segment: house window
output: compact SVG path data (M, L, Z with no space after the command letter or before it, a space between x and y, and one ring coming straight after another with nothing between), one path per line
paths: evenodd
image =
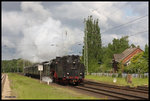
M125 66L127 66L131 63L129 59L125 64Z

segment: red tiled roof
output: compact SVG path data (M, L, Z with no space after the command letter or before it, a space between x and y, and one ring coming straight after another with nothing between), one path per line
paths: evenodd
M119 62L129 55L130 54L138 48L129 48L127 49L120 54L114 54L114 57L115 61Z

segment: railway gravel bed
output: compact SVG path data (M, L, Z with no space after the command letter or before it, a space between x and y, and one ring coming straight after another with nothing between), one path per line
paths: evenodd
M97 85L98 86L102 85L100 86L105 86L106 87L120 89L130 91L139 92L144 93L148 93L149 91L149 87L141 86L134 87L124 86L120 86L108 84L99 82L97 82L89 80L85 80L84 83L87 84L95 85L96 86Z
M113 96L118 96L123 98L121 99L148 99L148 93L147 89L145 90L146 89L132 88L128 87L118 86L107 84L101 83L90 81L85 80L84 85L81 86L85 89L89 89L95 91L95 90L99 92L100 91L104 91L101 93L104 93L109 96L112 96L113 93Z
M144 100L148 99L148 94L139 93L139 92L130 91L130 92L126 90L119 89L106 87L101 86L101 87L96 86L87 84L82 84L78 86L68 85L66 85L66 86L54 83L50 83L50 85L61 87L64 87L78 92L84 94L98 98L102 99L106 99L107 101L107 99L118 100Z

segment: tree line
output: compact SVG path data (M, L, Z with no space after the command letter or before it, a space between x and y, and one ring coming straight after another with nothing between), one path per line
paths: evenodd
M6 60L2 60L2 64L1 69L2 72L23 72L23 67L32 65L33 63L28 60L25 60L20 58L18 59Z

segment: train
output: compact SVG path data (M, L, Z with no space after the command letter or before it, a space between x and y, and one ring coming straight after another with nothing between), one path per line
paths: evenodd
M24 75L29 76L35 77L39 78L40 76L40 70L39 72L38 67L39 65L43 67L43 70L41 72L41 76L44 77L49 77L52 81L53 82L63 84L71 84L78 85L82 83L83 83L84 79L85 67L83 63L81 63L80 58L78 55L67 55L69 56L57 57L56 58L49 61L47 61L40 63L35 64L31 66L28 66L24 68Z

